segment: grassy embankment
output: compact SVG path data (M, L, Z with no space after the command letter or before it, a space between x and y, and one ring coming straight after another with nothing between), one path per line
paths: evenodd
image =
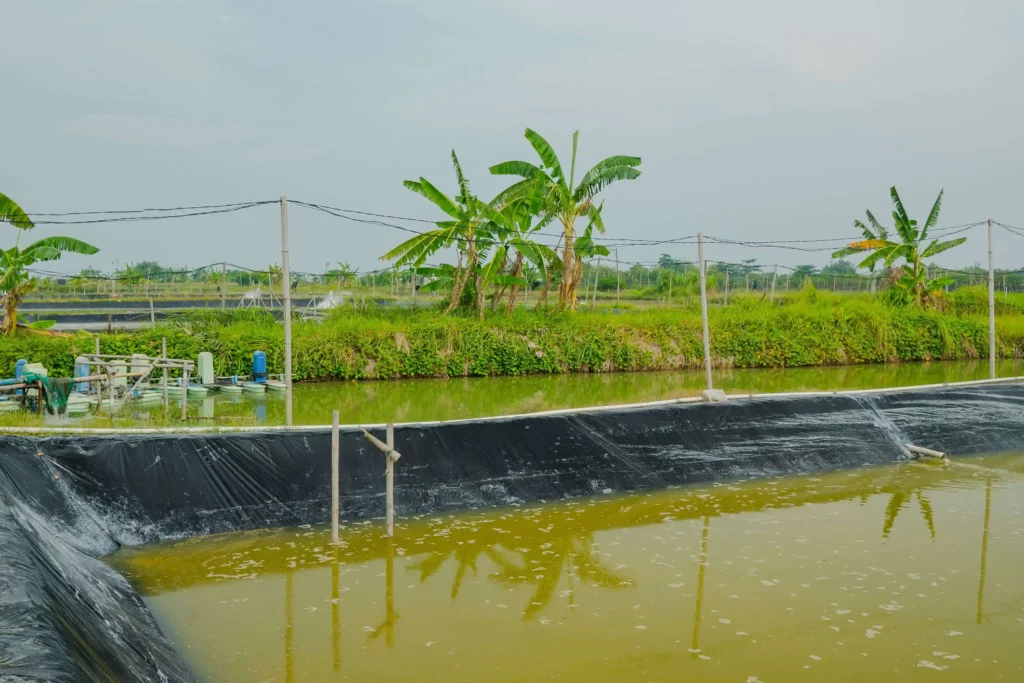
M688 305L657 309L581 310L574 314L519 310L509 318L499 313L480 322L473 318L440 316L435 309L406 310L371 307L336 311L323 323L297 322L294 327L294 373L299 380L506 375L545 373L629 371L700 367L702 360L701 322L696 300ZM984 291L960 290L943 312L890 308L864 295L834 295L813 291L780 298L774 306L757 297L734 297L729 306L710 310L713 363L723 367L780 367L963 359L987 356L987 302ZM100 336L103 353L159 353L162 336L167 338L169 356L193 358L202 350L213 351L217 375L248 374L254 349L266 351L270 372L282 371L283 328L260 312L242 311L224 314L212 312L132 333ZM54 376L71 376L75 353L93 350L93 336L54 337L22 334L0 340L0 373L10 373L18 357L44 363ZM999 354L1004 357L1024 357L1024 296L1014 295L1000 304L997 332Z

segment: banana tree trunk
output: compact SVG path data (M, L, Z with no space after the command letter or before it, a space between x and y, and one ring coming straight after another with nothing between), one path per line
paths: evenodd
M466 270L461 273L461 278L459 272L456 273L456 282L452 294L452 298L445 312L447 314L454 310L458 305L467 282L477 263L477 255L474 243L470 242L469 258Z
M520 288L519 284L513 284L510 289L509 298L506 308L506 313L510 315L515 308ZM517 254L517 257L513 264L511 275L514 277L521 277L523 270L523 254Z
M563 276L560 288L560 306L574 311L576 307L576 292L578 285L578 279L575 274L578 261L575 256L574 247L573 221L563 221L564 234L566 242L563 252Z
M16 330L18 313L18 308L21 302L22 294L18 289L14 289L5 293L0 303L3 309L3 320L0 324L0 334L7 336L13 336Z

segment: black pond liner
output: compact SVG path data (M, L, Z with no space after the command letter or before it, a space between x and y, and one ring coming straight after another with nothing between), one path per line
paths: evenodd
M96 558L127 545L258 528L327 522L329 513L330 433L327 428L237 432L130 434L98 436L3 437L0 441L0 681L194 681L191 674L126 580ZM947 388L743 398L720 404L672 402L469 421L396 425L396 509L398 516L731 479L765 477L894 462L907 458L907 442L959 455L1024 450L1024 383L958 385ZM343 516L351 520L384 514L384 457L353 428L342 429L341 483Z

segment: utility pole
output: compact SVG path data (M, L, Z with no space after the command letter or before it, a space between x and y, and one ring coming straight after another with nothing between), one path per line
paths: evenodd
M729 304L729 271L728 266L726 266L725 279L725 296L724 305L727 307Z
M288 235L288 221L287 200L286 196L281 196L280 200L281 212L282 268L282 272L284 331L284 377L286 393L286 426L292 426L293 421L292 402L293 391L292 382L291 290L290 263L290 255Z
M989 310L989 333L990 379L996 379L996 333L995 329L994 266L993 236L992 227L992 221L990 218L987 223L988 231L988 288Z
M221 306L222 312L226 307L226 287L227 283L226 278L226 262L222 262L221 275Z
M775 265L774 270L771 288L770 302L773 303L774 301L777 276L778 265Z
M704 354L706 381L706 387L709 391L713 388L712 383L712 374L710 353L709 330L707 303L706 274L706 263L704 257L704 249L703 234L698 232L698 244L699 274L701 301L702 323Z

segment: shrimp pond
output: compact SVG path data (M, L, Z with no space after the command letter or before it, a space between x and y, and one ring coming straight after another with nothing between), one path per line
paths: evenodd
M738 682L1024 680L1024 586L1019 572L1024 563L1024 454L1002 454L931 463L916 462L777 479L735 482L399 519L394 539L383 538L381 520L344 525L341 548L328 545L329 529L317 526L238 533L120 550L105 560L130 580L200 679L210 683L360 681L734 681Z

